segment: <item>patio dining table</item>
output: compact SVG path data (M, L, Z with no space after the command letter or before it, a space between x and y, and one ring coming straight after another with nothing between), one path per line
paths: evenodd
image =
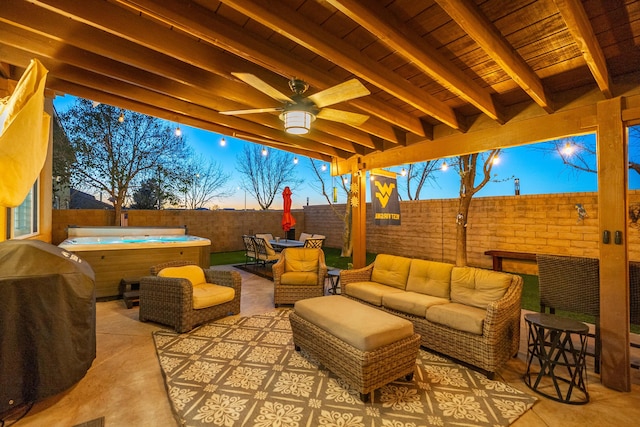
M284 249L294 247L302 247L304 246L304 242L298 240L286 239L280 239L278 240L269 240L270 244L275 248Z

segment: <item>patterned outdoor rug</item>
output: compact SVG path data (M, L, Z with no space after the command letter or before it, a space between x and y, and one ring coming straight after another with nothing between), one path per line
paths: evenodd
M368 426L410 427L427 426L507 426L532 407L536 399L500 382L488 380L485 376L420 349L413 382L396 381L374 392L373 398L366 405L360 401L357 392L327 370L319 369L314 361L294 351L288 315L291 310L285 309L251 317L230 317L200 327L188 333L179 335L168 331L156 331L154 337L158 356L173 410L180 425L189 426L213 425L220 426L292 427L297 426L341 426L345 427Z

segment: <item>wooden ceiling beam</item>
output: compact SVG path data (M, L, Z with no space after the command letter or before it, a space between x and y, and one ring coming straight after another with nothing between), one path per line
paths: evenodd
M48 78L47 83L51 89L63 93L72 94L79 97L87 99L92 99L107 104L119 107L127 110L134 111L151 116L156 117L201 129L232 137L237 137L237 132L221 125L207 121L193 118L193 117L181 115L174 112L162 109L108 93L53 77L54 78ZM276 141L258 137L257 135L252 135L248 133L243 134L243 139L253 143L257 143L278 149L282 149L303 156L310 157L329 162L333 157L321 154L307 148L293 146ZM251 138L256 139L260 138L260 142L254 141L250 141Z
M222 2L252 19L317 54L400 99L426 114L455 129L464 130L460 121L453 109L430 94L412 84L391 70L384 67L341 39L335 36L320 26L279 2L271 2L267 4L259 1L247 0L222 0Z
M167 95L177 99L217 110L238 108L238 104L213 96L205 91L178 83L142 70L137 69L71 46L67 46L38 34L32 33L0 23L0 39L5 45L37 55L43 63L48 64L52 61L61 62L71 65L80 70L84 70L103 75L147 89L151 91ZM329 134L321 129L317 132L312 132L307 138L339 149L351 153L363 153L362 149L356 148L352 142L343 138L340 134L345 127L334 126ZM260 115L263 117L246 118L250 121L263 123L274 129L282 129L282 123L277 116L269 115ZM374 143L369 139L368 145ZM347 135L353 137L352 133Z
M260 66L207 44L186 36L167 27L159 26L151 20L139 16L113 4L99 0L84 0L80 2L73 0L42 0L31 2L38 6L98 29L151 50L218 75L237 84L242 84L232 78L231 72L240 70L258 75L264 74L264 69ZM386 130L383 124L377 123L366 130L373 132L379 137L400 143L390 126ZM418 126L420 122L412 125L412 131L420 131L424 134L423 128ZM235 93L244 95L251 92L244 90L239 90ZM386 118L392 120L393 116L388 108ZM144 54L141 59L151 61ZM93 42L92 38L86 41ZM67 40L70 44L75 42Z
M531 68L502 35L495 26L482 12L473 0L435 0L438 5L490 56L539 106L549 113L554 111L550 100L540 79Z
M446 88L472 104L491 118L502 124L505 120L503 112L490 93L476 84L466 75L446 58L417 35L406 30L404 24L392 13L376 2L356 0L327 0L327 2L335 7L355 22L377 37L381 41Z
M311 85L321 90L343 82L307 62L296 59L290 52L251 36L241 27L234 25L206 9L191 2L180 0L169 2L161 2L150 0L117 0L121 3L151 17L244 58L250 58L276 73L289 78L293 76L302 77ZM403 144L405 139L399 139L390 124L419 135L425 136L424 126L418 119L406 114L398 114L398 111L372 97L351 100L349 104L380 119L371 118L358 128L366 132L391 142ZM274 81L261 73L260 77L272 85Z
M559 10L561 15L574 39L579 47L588 66L598 86L606 98L612 98L611 83L604 54L598 43L597 39L582 3L578 0L554 0Z
M47 58L38 58L49 71L49 75L87 87L92 87L99 91L113 94L123 98L128 98L139 103L145 103L178 114L191 116L198 119L215 123L227 128L230 132L237 130L262 137L280 141L287 144L312 149L322 154L340 158L349 158L352 154L310 139L289 135L278 129L273 129L263 125L239 118L221 115L214 110L147 90L131 84L119 81L65 64L61 64ZM34 54L8 46L0 44L0 52L7 61L25 68Z

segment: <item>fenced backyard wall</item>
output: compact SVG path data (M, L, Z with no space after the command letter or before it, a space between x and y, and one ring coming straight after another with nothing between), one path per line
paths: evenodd
M492 197L476 197L472 200L467 227L468 265L491 268L493 259L483 253L488 250L497 250L593 257L598 257L599 235L597 193L563 193L558 194ZM367 251L377 253L386 253L446 262L455 262L455 231L458 206L457 198L401 202L402 225L383 227L374 225L372 207L367 204ZM133 226L187 226L189 234L210 238L212 242L211 252L219 252L244 249L240 235L264 232L279 236L284 235L280 225L282 211L184 211L178 210L150 211L128 211L128 225ZM316 205L292 212L296 220L296 236L303 232L326 235L325 246L341 248L344 225L329 205ZM66 238L67 224L84 225L109 225L113 223L113 211L53 210L53 243L57 244ZM629 233L629 260L640 260L640 230L637 215L631 215ZM531 274L537 274L535 262L504 259L503 270ZM631 211L640 212L640 191L631 191L629 195ZM576 205L580 204L588 215L580 221ZM336 205L337 212L344 212L345 205Z

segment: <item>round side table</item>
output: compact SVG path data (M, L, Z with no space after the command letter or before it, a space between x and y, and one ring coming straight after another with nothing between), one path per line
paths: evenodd
M559 402L573 404L585 404L590 400L587 388L586 353L588 326L581 322L544 313L529 313L524 316L528 329L527 365L524 381L526 385L536 392L546 397ZM534 360L539 367L538 372L533 372L532 367Z

